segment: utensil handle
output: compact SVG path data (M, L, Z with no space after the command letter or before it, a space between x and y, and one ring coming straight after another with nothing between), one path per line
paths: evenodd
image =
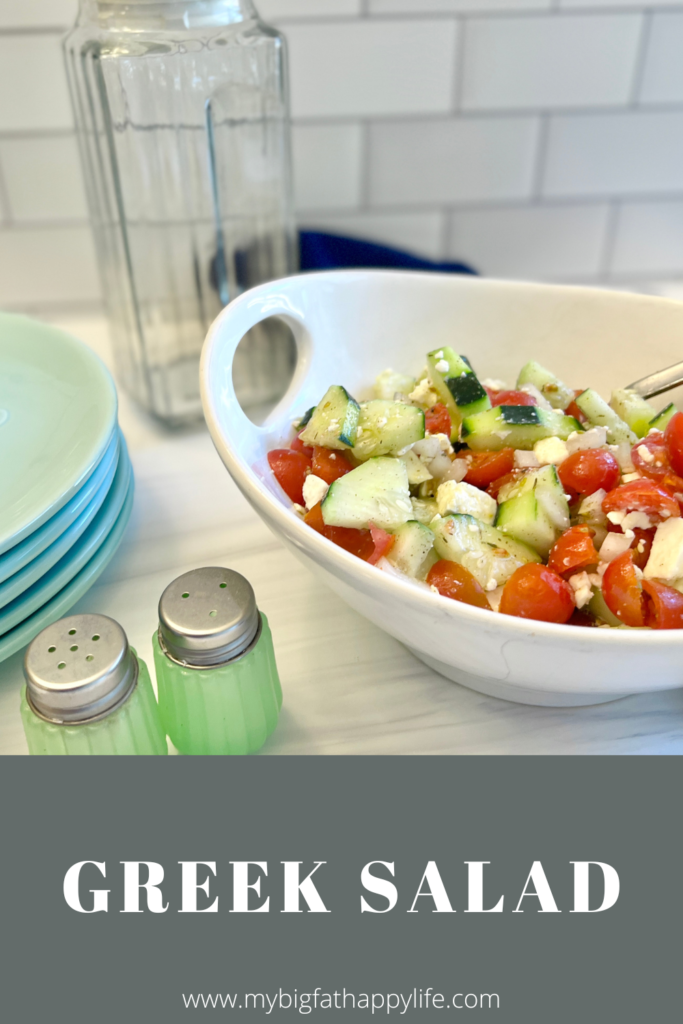
M289 282L296 279L285 279L250 290L230 303L221 313L211 327L203 348L200 366L200 386L207 423L214 439L222 432L234 435L237 427L240 437L253 444L254 453L260 445L263 435L282 436L291 425L288 421L293 397L304 391L305 381L311 368L313 348L310 334L302 313L289 297ZM260 322L276 315L287 324L293 333L296 345L297 359L293 376L287 391L263 424L257 425L250 420L242 409L236 396L233 380L233 363L238 346L247 332Z
M683 384L683 362L680 362L641 379L627 386L628 390L634 391L643 398L647 398L656 396Z

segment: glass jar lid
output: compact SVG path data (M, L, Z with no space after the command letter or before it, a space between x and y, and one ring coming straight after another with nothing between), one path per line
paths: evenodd
M193 667L207 667L219 665L242 656L256 639L261 623L253 589L248 581L236 571L218 567L204 567L187 572L175 580L164 590L159 603L159 637L162 648L174 661Z
M138 664L121 626L108 616L94 614L70 615L45 628L29 645L24 659L24 672L27 683L27 700L33 711L41 718L59 724L81 724L109 715L130 696L137 682Z

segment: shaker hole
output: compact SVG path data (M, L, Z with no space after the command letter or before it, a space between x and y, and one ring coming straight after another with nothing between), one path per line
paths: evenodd
M188 592L185 592L181 595L183 599L187 599L190 596Z
M48 648L48 652L50 653L54 653L56 651L56 647L53 645Z
M58 669L62 670L63 669L66 667L66 663L62 661L63 662L58 663Z
M94 661L94 656L91 654L89 655L87 655L85 660L90 663L93 659Z
M212 610L209 612L209 616L212 617L216 617L217 613L217 610Z
M77 629L73 628L69 630L68 633L70 636L75 635L77 631L75 630Z
M219 584L219 585L221 589L225 589L227 587L227 583L223 582Z
M78 650L78 645L72 645L70 648L71 651L74 652Z
M94 634L91 639L94 641L99 641L100 637L100 635L98 634Z

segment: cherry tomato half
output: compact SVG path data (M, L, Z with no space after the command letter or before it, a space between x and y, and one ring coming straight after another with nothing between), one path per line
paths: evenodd
M438 403L425 412L425 431L431 434L444 433L450 438L452 430L452 423L450 415L445 405Z
M306 476L311 472L311 460L302 452L289 449L276 449L269 452L267 457L269 465L280 485L292 502L299 504L304 502L302 490Z
M559 538L551 550L548 560L548 567L560 575L569 572L575 572L598 562L598 554L593 543L594 530L587 526L580 525L569 528Z
M664 434L659 430L648 435L637 443L632 450L632 460L636 469L645 476L654 480L669 491L675 496L683 495L683 478L676 473L672 467L669 448ZM683 504L682 499L678 497L679 505Z
M390 551L395 541L395 537L381 528L369 523L371 537L374 545L374 549L372 553L366 560L371 564L375 564Z
M620 478L620 468L614 456L609 452L598 448L575 452L563 461L558 468L558 475L565 490L574 494L589 495L602 488L608 491L615 487Z
M646 625L654 629L674 629L683 628L683 595L674 588L658 582L644 579L641 584L646 595L646 606L645 615Z
M610 610L626 625L636 627L645 626L644 604L641 581L636 571L631 550L627 550L610 562L603 576L603 596Z
M654 528L648 530L640 528L634 528L635 537L631 548L634 564L643 571L648 561L656 529ZM619 527L615 527L616 531L621 532Z
M523 391L517 390L505 390L490 393L492 407L504 405L511 406L533 406L537 405L537 400L532 396Z
M317 503L304 517L304 521L315 530L337 545L364 560L369 560L375 551L375 544L370 530L362 530L350 528L328 526L324 522L322 515L321 503Z
M643 511L651 517L657 517L661 520L682 515L677 501L669 491L652 480L645 478L640 478L615 488L608 493L602 503L603 510L606 514L612 511L622 510L629 511Z
M439 560L430 570L425 581L431 586L435 586L442 596L478 607L491 610L489 602L483 589L473 575L466 568L455 562L447 560Z
M469 467L464 481L481 489L485 489L495 480L511 472L514 465L514 451L511 447L497 451L485 451L468 453L467 460Z
M313 474L330 484L352 470L354 468L343 452L316 446L313 450L312 469Z
M683 476L683 413L677 412L668 423L664 436L669 450L671 465L676 474Z
M519 479L521 475L520 471L515 470L495 479L486 489L488 494L497 500L501 489L508 484L514 483Z
M572 588L562 577L546 566L536 563L529 563L519 567L504 586L500 607L502 613L524 618L557 623L567 623L572 616L575 606Z
M301 452L311 459L314 451L313 447L305 445L301 438L300 434L291 442L290 447L292 450Z
M586 423L586 416L578 406L574 399L565 409L565 415L572 416L575 418L581 423ZM575 398L582 394L584 389L575 389Z

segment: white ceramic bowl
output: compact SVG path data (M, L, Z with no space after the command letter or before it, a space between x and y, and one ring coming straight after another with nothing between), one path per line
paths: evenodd
M255 288L231 303L212 325L202 355L201 384L205 416L217 450L243 494L282 542L351 606L406 645L417 657L450 679L490 695L524 703L565 706L599 703L635 693L683 686L683 631L636 631L580 628L535 622L497 614L452 601L377 570L324 539L300 520L268 469L266 453L290 441L292 420L316 402L331 383L341 383L359 398L367 396L376 375L386 368L419 373L427 351L447 344L470 357L479 375L513 382L522 363L535 357L575 387L592 385L607 397L612 389L683 358L683 304L645 296L599 290L414 273L346 271L292 277ZM250 327L272 314L282 316L294 331L298 352L296 372L287 394L261 428L251 423L236 401L231 367L237 345Z

